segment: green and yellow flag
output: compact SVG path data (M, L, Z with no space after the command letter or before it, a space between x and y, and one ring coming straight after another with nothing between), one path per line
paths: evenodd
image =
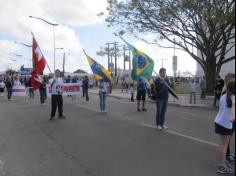
M132 79L137 81L138 80L141 78L150 80L152 78L152 74L154 69L154 61L147 55L143 52L139 50L132 45L127 42L122 38L123 41L127 44L129 48L132 52L133 58L133 64L132 75Z

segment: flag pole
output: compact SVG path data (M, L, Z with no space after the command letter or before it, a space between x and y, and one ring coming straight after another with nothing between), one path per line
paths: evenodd
M45 61L46 59L46 64L50 72L51 74L52 72L48 64L46 58ZM36 40L34 35L32 31L31 34L35 40ZM33 50L33 45L32 48Z
M164 79L164 83L173 94L177 97L178 97L178 96L172 88L167 84L165 80ZM154 72L156 75L157 76L159 75L154 71Z

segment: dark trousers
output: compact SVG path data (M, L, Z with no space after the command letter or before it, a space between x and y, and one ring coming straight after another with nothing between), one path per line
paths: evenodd
M136 101L134 99L134 93L131 93L131 102L132 102Z
M162 126L162 128L165 122L165 116L167 108L168 103L168 99L157 99L157 106L156 121L156 125L158 126Z
M8 88L7 90L8 94L8 100L10 100L12 96L12 88Z
M52 107L51 117L55 117L56 111L58 106L59 117L63 116L63 99L62 95L52 95L51 99Z
M87 88L83 88L83 97L86 97L86 101L89 101L88 89Z
M29 88L30 99L34 99L34 89L33 88Z
M40 100L41 104L44 104L47 96L46 88L42 88L44 89L40 89Z
M202 89L201 95L201 99L205 99L206 97L206 89Z

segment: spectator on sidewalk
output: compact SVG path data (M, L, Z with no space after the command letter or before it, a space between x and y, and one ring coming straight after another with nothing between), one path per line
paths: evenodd
M215 88L215 93L214 106L218 106L219 104L219 102L221 95L224 85L224 80L220 77L222 76L217 76Z
M131 102L132 102L136 101L134 99L134 84L130 84L130 88L131 96Z
M99 83L99 91L100 107L100 111L102 114L106 114L107 113L106 108L106 99L107 91L108 83L107 83L103 80L102 79Z
M157 129L161 131L161 130L165 129L169 129L168 128L165 124L165 116L167 108L169 96L169 92L170 93L176 98L179 99L177 95L176 95L171 91L169 87L170 87L169 79L166 76L166 70L165 68L161 68L159 72L160 76L155 81L155 87L157 106L156 121Z
M190 104L196 104L196 95L197 89L196 84L194 79L192 80L191 80L189 84L190 98Z
M201 93L201 98L202 100L206 99L206 78L204 75L203 78L202 78L200 83Z
M145 107L146 98L146 94L147 86L145 82L142 78L140 78L137 84L137 111L140 112L141 110L140 106L142 101L142 111L146 112L148 110Z
M235 79L233 79L228 82L226 90L228 90L227 91L226 95L222 96L220 100L220 107L219 112L215 120L215 130L216 134L218 134L220 139L219 144L219 165L217 169L217 173L224 174L232 174L233 172L233 166L230 164L226 162L226 158L227 148L230 140L231 134L232 136L233 130L232 117L236 115L232 113L233 106L235 110Z

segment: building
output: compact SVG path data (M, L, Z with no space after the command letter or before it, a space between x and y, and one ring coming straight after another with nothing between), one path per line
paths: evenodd
M31 68L26 68L23 66L25 65L21 66L20 71L22 76L27 76L32 74L33 69Z
M235 58L234 60L223 65L221 69L220 75L223 79L228 73L235 73ZM204 72L200 65L197 62L197 69L196 74L199 78L200 77L204 76ZM229 57L235 56L235 46L234 48L230 50L230 51L226 56L226 58L230 58ZM198 50L198 56L201 56L200 52ZM235 38L234 41L235 43Z

